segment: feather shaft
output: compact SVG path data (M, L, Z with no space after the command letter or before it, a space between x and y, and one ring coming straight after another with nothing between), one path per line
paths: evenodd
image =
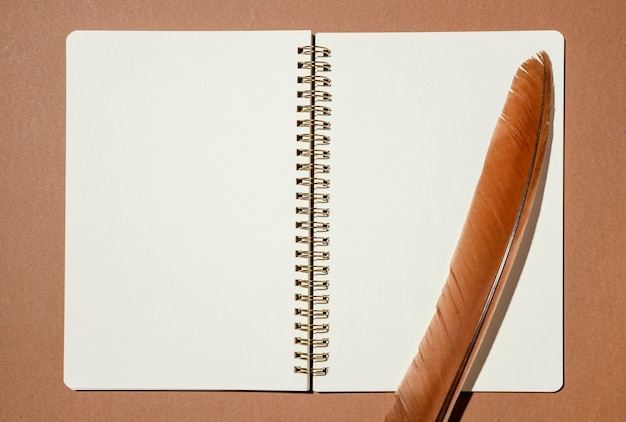
M532 208L548 140L553 90L551 64L547 53L541 52L522 64L515 76L491 141L469 211L450 266L450 273L438 301L436 312L420 344L419 349L397 391L393 407L386 417L386 421L444 421L448 419L481 343L510 271Z

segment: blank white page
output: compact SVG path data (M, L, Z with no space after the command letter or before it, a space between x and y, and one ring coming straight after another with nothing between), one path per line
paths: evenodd
M394 391L399 384L432 317L483 162L491 136L517 67L539 50L547 50L553 61L556 99L549 171L532 246L500 330L475 384L466 386L478 391L555 391L562 385L562 191L563 111L563 39L559 33L547 32L437 33L317 34L316 43L332 49L332 106L330 194L330 315L329 376L316 378L316 391Z
M306 390L306 377L294 373L294 223L296 106L298 46L311 43L309 31L273 32L78 32L71 33L67 41L67 125L65 382L72 389L195 389Z

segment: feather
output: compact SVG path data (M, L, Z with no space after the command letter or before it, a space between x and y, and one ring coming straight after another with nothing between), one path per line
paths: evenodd
M450 272L437 304L436 312L419 347L418 353L412 362L396 393L394 405L385 421L444 421L448 419L474 359L514 261L532 206L537 187L549 133L549 121L552 110L552 76L550 59L545 52L540 52L522 64L516 74L491 140L480 177L450 267Z

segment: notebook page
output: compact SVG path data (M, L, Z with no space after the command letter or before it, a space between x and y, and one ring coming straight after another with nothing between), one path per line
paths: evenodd
M398 386L434 313L436 301L447 276L451 258L480 173L491 135L517 67L538 50L546 50L553 60L556 100L549 172L532 247L502 325L476 382L466 387L478 391L555 391L562 385L562 244L563 38L556 32L491 33L317 34L317 43L332 49L332 84L331 201L330 317L329 376L316 378L317 391L393 391Z
M306 377L294 373L293 283L295 164L297 46L310 44L310 32L78 32L72 33L67 40L67 132L65 382L72 389L189 389L306 390Z

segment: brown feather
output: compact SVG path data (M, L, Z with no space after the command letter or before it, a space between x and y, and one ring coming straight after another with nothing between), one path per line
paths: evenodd
M522 64L515 76L501 115L495 128L482 171L450 268L450 272L436 307L436 312L420 344L419 349L397 391L393 408L386 417L386 421L443 421L447 420L466 378L508 276L530 213L537 187L549 133L549 120L551 115L553 85L550 59L544 51Z

